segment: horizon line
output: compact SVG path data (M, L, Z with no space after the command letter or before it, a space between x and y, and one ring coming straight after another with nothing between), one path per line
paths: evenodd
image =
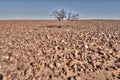
M120 19L79 19L77 20L63 20L66 21L73 21L86 20L120 20ZM1 20L58 20L56 19L0 19Z

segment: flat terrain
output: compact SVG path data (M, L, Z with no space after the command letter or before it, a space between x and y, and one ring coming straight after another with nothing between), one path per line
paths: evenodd
M51 20L37 21L22 21L24 20L12 21L2 21L1 19L0 24L0 80L120 80L120 21L118 20L92 20L70 21L65 21L64 23L64 27L60 28L56 27L60 25L58 21Z

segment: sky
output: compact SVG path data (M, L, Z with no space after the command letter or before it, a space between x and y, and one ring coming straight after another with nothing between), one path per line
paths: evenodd
M8 20L25 19L29 20L30 19L38 20L54 19L54 16L50 16L51 13L55 10L65 9L67 11L75 13L79 13L80 16L78 17L81 19L116 19L120 20L120 0L0 0L0 19L3 20Z

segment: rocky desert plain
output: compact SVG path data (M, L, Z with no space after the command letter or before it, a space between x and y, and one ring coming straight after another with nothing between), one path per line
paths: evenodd
M68 21L64 21L64 26L60 28L56 27L59 26L59 21L55 20L1 20L0 23L0 80L120 80L120 20L88 20Z

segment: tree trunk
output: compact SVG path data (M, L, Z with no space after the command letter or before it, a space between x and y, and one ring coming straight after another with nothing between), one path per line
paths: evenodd
M64 21L62 19L60 22L60 28L64 26Z

